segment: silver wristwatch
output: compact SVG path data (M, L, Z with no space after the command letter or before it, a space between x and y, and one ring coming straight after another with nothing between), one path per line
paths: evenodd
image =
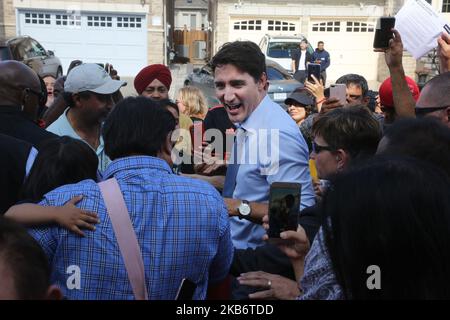
M239 219L247 218L250 216L251 212L251 208L248 200L242 200L241 203L237 209L237 210L239 214Z

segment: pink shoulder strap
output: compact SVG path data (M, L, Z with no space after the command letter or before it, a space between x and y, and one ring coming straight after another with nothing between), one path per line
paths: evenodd
M107 212L110 217L122 256L123 257L129 280L131 284L133 291L136 300L148 300L148 294L146 286L144 268L140 247L136 237L123 196L117 181L114 177L98 184L106 206Z

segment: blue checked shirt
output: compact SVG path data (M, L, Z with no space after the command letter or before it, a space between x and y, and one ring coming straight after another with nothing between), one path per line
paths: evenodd
M198 284L193 299L205 299L208 283L221 281L227 275L232 261L233 253L227 210L221 197L213 187L204 182L174 175L166 162L160 159L146 156L135 156L114 160L103 174L105 179L114 176L120 185L142 252L149 299L174 299L178 288L183 278L187 278ZM84 238L55 225L31 229L30 233L41 245L48 257L52 269L51 282L58 284L68 299L134 299L132 290L113 229L97 184L91 180L85 180L79 183L63 186L47 194L40 204L47 206L61 206L76 195L83 195L83 200L76 205L83 209L98 213L100 221L95 231L85 231Z

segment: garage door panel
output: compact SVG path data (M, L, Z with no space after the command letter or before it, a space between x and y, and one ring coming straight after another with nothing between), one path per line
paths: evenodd
M318 41L324 41L326 50L330 53L331 60L331 64L327 71L327 76L330 81L335 80L341 76L348 73L357 73L362 75L369 81L377 79L378 59L378 53L373 52L372 46L374 31L374 23L366 21L311 21L311 25L309 35L310 42L315 46Z
M145 16L138 16L122 14L107 14L86 12L74 17L68 16L60 12L19 11L20 23L18 34L27 35L37 39L48 50L54 51L56 56L60 58L65 72L72 61L78 59L85 62L104 63L111 62L122 76L134 76L143 67L147 64L147 37ZM47 17L51 24L33 24L30 15Z

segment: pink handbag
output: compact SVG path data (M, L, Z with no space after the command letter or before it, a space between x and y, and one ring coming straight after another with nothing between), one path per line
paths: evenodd
M131 284L133 291L136 300L148 300L148 294L146 286L144 267L140 247L136 237L122 193L117 181L114 177L99 183L98 184L106 206L107 212L111 220L117 240L125 265L129 280Z

